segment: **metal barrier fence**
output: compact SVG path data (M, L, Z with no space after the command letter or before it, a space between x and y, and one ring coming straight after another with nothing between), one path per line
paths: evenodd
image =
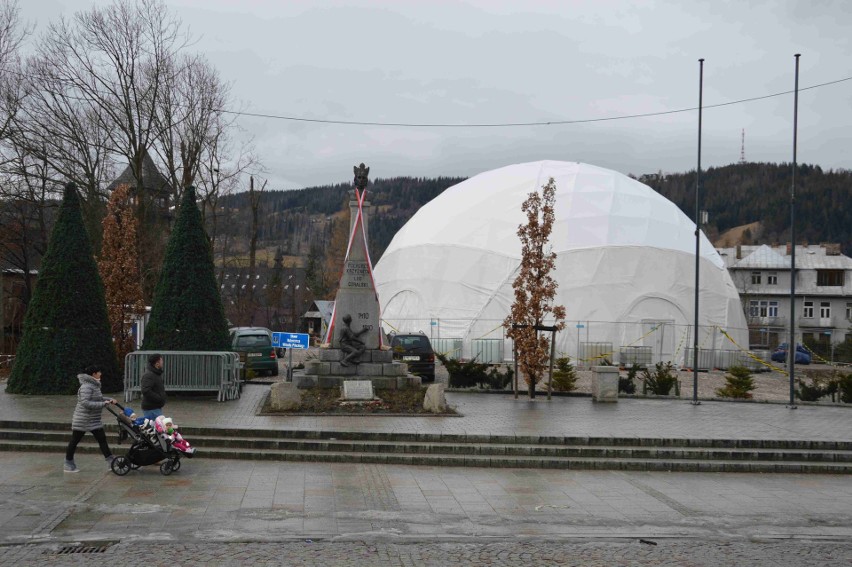
M708 351L699 349L698 364L698 370L703 371L716 369L727 370L734 366L742 366L747 368L752 371L765 370L769 368L753 358L748 353L737 350L724 350ZM692 368L693 362L693 348L687 348L685 354L684 367ZM769 362L769 351L760 350L762 351L754 351L750 354L765 362Z
M463 340L459 339L445 338L435 338L430 341L434 351L449 358L457 359L461 358Z
M630 368L635 364L642 368L646 368L652 365L653 356L652 347L636 346L620 347L619 358L619 366Z
M474 339L471 344L472 350L472 358L475 358L477 362L488 364L501 364L504 360L504 339Z
M675 366L692 367L691 351L696 337L694 326L673 321L649 318L638 321L623 322L566 320L565 328L556 335L556 356L569 358L576 368L586 368L600 364L603 359L626 366L636 363L642 366L652 366L658 362L672 362ZM509 363L513 361L513 343L506 335L502 319L442 319L428 318L392 319L383 318L382 323L386 331L411 332L424 332L431 340L436 351L465 360L476 359L490 364ZM751 368L758 364L748 356L748 329L724 328L714 325L701 325L698 329L698 346L701 358L698 365L710 368L730 367L734 360ZM740 352L742 356L733 354L718 354L722 351Z
M125 401L129 403L133 400L135 394L141 393L141 378L148 366L148 355L156 353L163 355L163 377L166 391L216 391L218 401L225 401L239 398L241 389L240 371L241 365L238 353L230 352L194 351L136 351L126 355L124 378Z

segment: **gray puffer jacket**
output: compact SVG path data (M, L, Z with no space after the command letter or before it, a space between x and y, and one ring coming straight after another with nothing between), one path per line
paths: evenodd
M80 373L77 377L80 383L80 387L77 394L78 399L74 412L72 420L72 430L79 431L91 431L103 427L102 418L102 411L106 404L106 401L102 395L100 382L90 375Z

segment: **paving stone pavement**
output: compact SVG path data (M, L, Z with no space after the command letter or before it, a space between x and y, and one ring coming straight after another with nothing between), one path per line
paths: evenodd
M63 474L60 454L0 453L0 565L87 564L126 562L159 565L235 565L239 564L346 565L610 565L852 565L852 483L843 475L742 474L452 468L365 464L239 461L198 458L184 461L182 471L165 478L153 466L119 477L107 472L99 455L79 454L80 474ZM296 417L256 415L269 387L249 384L240 400L220 403L209 397L172 396L165 410L181 425L243 428L467 434L706 438L852 440L852 412L849 408L805 406L793 411L776 404L708 403L695 407L682 400L624 400L606 405L575 397L515 401L509 396L450 393L447 397L465 417ZM75 396L17 396L5 394L0 383L0 419L69 422ZM103 553L58 555L53 552L72 542L107 542ZM654 540L658 545L638 543L640 539Z
M356 542L325 542L308 540L299 542L240 544L200 544L172 543L166 545L154 543L122 543L109 547L103 553L80 555L55 555L56 547L40 546L0 549L0 565L111 565L115 564L181 566L207 565L370 566L507 566L554 565L591 567L676 565L686 567L769 565L778 567L819 566L848 566L852 561L852 545L846 544L792 541L782 542L734 542L664 541L647 544L637 541L620 541L575 543L527 541L487 543L448 542L408 544Z
M695 407L686 400L625 399L613 404L597 404L587 397L555 397L549 402L543 395L532 401L522 398L515 400L509 395L462 393L447 393L448 402L456 407L463 417L420 416L414 417L367 416L356 418L340 416L262 416L257 414L269 391L269 385L252 384L245 386L241 399L216 403L215 397L171 396L165 408L166 413L182 426L213 426L234 428L464 434L650 437L681 438L782 439L852 441L852 406L802 406L792 411L781 404L760 403L707 402ZM0 419L14 420L70 422L76 400L76 396L26 396L6 394L0 383ZM137 400L128 404L139 410Z

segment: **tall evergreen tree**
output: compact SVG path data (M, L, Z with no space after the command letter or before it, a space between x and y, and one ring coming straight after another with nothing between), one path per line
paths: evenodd
M76 376L86 366L97 364L103 366L102 389L107 393L121 390L123 381L120 375L111 337L103 287L83 220L76 186L71 183L66 186L63 199L41 267L34 293L26 313L23 336L7 387L7 392L21 394L72 394L80 387Z
M150 320L146 328L144 350L195 350L212 351L228 349L228 330L220 295L216 283L212 251L203 224L201 214L196 204L195 189L191 186L184 191L178 217L168 243L162 271L155 291Z

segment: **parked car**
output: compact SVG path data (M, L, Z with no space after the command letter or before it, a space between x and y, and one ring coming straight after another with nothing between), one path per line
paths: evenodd
M275 350L272 345L272 333L269 329L261 327L234 327L229 330L231 349L240 354L240 360L244 363L247 370L251 369L259 375L266 374L273 376L278 376L278 362Z
M811 355L802 344L796 344L795 364L802 364L806 365L811 363ZM777 362L785 363L786 361L788 347L787 343L781 343L776 348L771 355L771 360Z
M416 334L395 334L390 337L390 344L394 359L406 363L410 372L421 377L422 381L435 381L435 355L428 337L424 333Z

